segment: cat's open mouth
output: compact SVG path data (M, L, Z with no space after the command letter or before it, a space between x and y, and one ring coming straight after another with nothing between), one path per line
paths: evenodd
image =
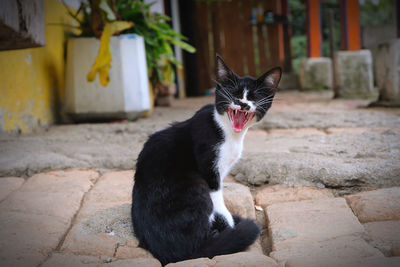
M247 123L248 122L253 118L255 114L254 112L250 112L243 110L228 108L228 116L232 126L234 132L238 133L242 131Z

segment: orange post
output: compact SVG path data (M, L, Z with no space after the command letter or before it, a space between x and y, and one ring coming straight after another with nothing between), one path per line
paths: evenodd
M307 35L308 57L322 57L322 44L321 29L320 6L319 0L307 0L307 17L306 19Z
M341 50L361 50L361 39L359 17L359 4L358 0L341 0L340 3L341 27Z
M283 26L284 25L280 24L278 26L278 34L279 52L279 59L282 65L283 63L284 65L285 56L285 52L284 37ZM284 11L282 8L282 0L279 0L277 2L277 8L278 14L284 14L283 11ZM286 0L283 0L284 1Z

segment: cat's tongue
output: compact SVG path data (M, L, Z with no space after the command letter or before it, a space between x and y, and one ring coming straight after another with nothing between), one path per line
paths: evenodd
M234 132L238 133L242 131L246 123L246 119L245 114L244 112L235 112L237 113L233 115L233 121L232 119L233 124L233 128Z
M228 112L229 118L231 122L233 130L237 133L241 132L244 128L246 124L249 120L251 120L254 115L254 113L241 110L229 109Z

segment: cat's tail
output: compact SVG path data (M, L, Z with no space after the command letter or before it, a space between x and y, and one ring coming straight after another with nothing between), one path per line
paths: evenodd
M212 258L217 255L230 254L242 251L248 248L258 237L260 233L260 229L255 222L249 219L244 219L240 218L242 219L236 224L234 228L228 227L222 231L217 235L212 237L205 242L201 247L192 257L193 258L205 257Z

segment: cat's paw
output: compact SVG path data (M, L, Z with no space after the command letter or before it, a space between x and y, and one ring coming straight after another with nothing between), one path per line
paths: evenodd
M233 228L235 224L235 222L231 214L228 212L226 213L216 212L212 214L212 229L218 229L216 230L220 231L224 230L226 227L230 226L229 227Z
M230 227L233 228L234 228L235 224L232 214L227 210L226 209L226 213L222 215L226 218L225 219Z

